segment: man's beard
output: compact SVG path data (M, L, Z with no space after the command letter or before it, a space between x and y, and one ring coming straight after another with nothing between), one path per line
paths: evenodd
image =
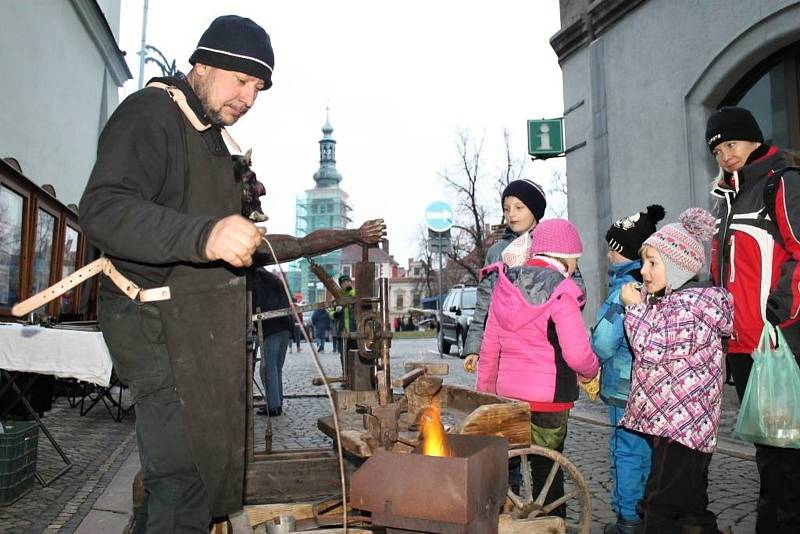
M205 115L211 125L217 128L223 128L227 126L227 124L223 118L219 110L215 110L210 107L208 103L208 93L206 80L202 78L198 78L198 82L194 88L195 93L200 101Z
M203 109L206 117L213 126L220 129L228 126L224 120L219 112L210 108L205 102L202 102Z

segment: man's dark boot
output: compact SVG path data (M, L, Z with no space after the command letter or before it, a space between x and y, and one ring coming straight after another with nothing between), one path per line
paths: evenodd
M640 519L632 520L627 520L619 516L616 523L609 523L604 526L603 534L638 534L641 521Z

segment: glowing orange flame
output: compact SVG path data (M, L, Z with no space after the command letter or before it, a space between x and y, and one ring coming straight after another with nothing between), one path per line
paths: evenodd
M423 437L422 444L423 454L433 456L450 456L446 442L446 437L443 425L441 421L439 406L430 405L423 408L419 414L419 426Z

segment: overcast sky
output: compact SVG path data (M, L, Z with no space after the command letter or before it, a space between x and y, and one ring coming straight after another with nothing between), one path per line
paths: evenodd
M194 1L150 0L147 24L147 43L157 47L184 72L189 71L188 59L202 33L216 16L232 13L250 17L266 29L272 40L276 61L272 89L259 95L255 107L230 131L243 149L253 148L254 169L268 190L261 203L269 216L268 231L275 233L295 233L295 199L314 184L312 175L318 169L320 129L325 121L327 105L337 144L337 167L344 179L340 185L350 195L354 227L369 218L386 218L391 252L402 266L418 252L416 240L426 205L435 200L453 200L440 178L441 170L457 163L456 140L459 127L484 140L485 195L491 209L499 202L493 195L495 176L504 163L502 129L509 129L514 152L521 158L527 154L526 119L560 117L563 112L561 72L548 40L560 29L557 0L437 0L396 2L359 0L325 1ZM138 78L143 0L122 1L120 47L126 51L131 73ZM553 168L563 168L563 159L526 164L525 175L541 183L548 181ZM160 74L156 66L147 65L145 79ZM125 95L137 89L136 78L122 88ZM499 223L499 205L491 222Z

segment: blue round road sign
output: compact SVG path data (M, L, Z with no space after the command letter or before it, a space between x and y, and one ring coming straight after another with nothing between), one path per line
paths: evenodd
M447 203L443 201L435 201L428 205L425 211L426 222L429 229L436 232L444 232L450 229L453 225L454 215L453 208Z

